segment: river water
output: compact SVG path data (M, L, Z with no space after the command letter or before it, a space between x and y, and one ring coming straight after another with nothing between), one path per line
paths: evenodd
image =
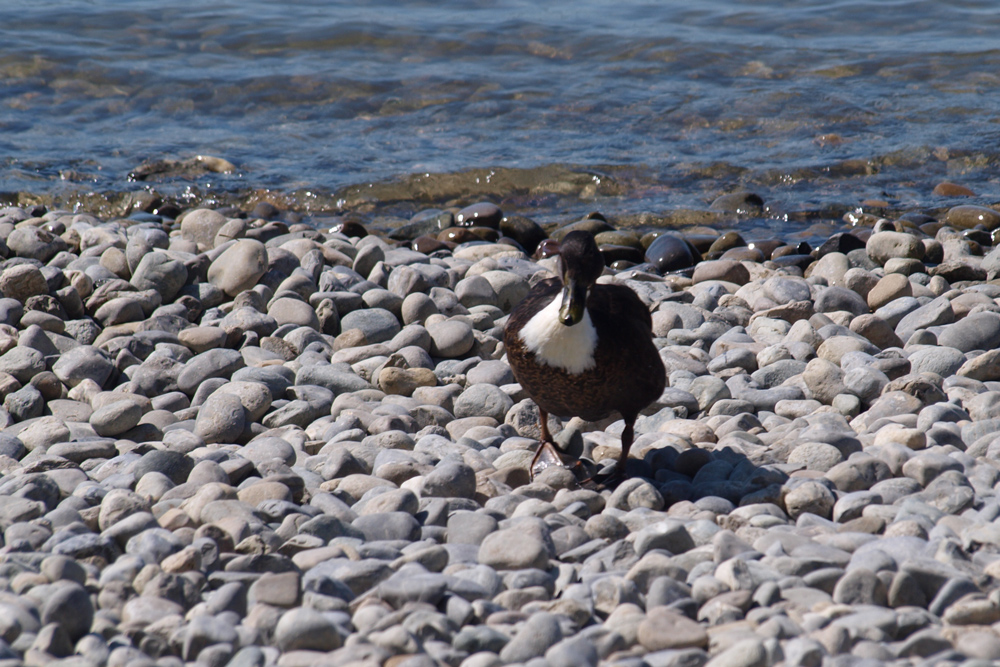
M695 221L717 195L745 189L760 194L767 206L754 225L801 236L824 235L849 210L937 211L957 202L931 193L942 180L960 183L976 193L962 202L988 204L999 200L1000 14L991 0L941 1L877 0L519 1L332 2L313 0L174 0L35 0L0 3L0 196L10 202L30 192L65 203L148 189L191 202L269 200L310 214L346 211L404 216L429 205L491 199L513 212L553 222L594 210L652 225ZM227 162L195 162L200 154Z

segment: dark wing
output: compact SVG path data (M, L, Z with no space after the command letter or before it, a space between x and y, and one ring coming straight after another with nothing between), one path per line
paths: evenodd
M597 331L600 343L597 353L597 362L615 370L615 379L608 378L620 391L616 407L621 413L635 415L661 395L666 383L666 373L658 350L652 341L652 319L648 308L631 289L624 285L595 285L588 300L588 309Z

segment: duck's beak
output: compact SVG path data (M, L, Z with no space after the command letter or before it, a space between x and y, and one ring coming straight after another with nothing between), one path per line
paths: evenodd
M587 287L573 278L568 278L564 283L564 287L561 296L561 305L559 313L559 318L561 323L566 326L572 326L578 324L583 318L586 304L587 294Z

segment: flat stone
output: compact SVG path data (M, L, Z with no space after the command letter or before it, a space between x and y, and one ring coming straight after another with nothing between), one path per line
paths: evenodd
M293 324L319 330L320 322L315 310L307 303L299 299L288 297L275 299L268 309L268 314L274 318L278 325Z
M990 208L974 205L959 205L948 210L943 219L945 224L961 229L969 229L983 224L989 231L1000 227L1000 213Z
M473 498L476 488L476 478L475 471L469 466L463 463L451 462L445 462L441 463L425 476L421 492L423 497L452 497Z
M184 364L184 368L177 379L178 389L191 397L205 380L212 378L230 378L234 372L242 368L246 365L242 355L238 350L220 348L206 351L193 357Z
M7 373L19 381L22 385L27 384L36 375L46 370L45 358L41 352L32 348L21 346L15 346L0 357L0 372Z
M368 308L349 312L341 318L341 330L360 329L364 334L368 344L381 343L391 340L401 329L400 322L393 313L382 308Z
M938 297L925 305L921 306L901 318L896 326L895 331L899 338L905 342L917 331L931 327L949 324L955 320L955 315L948 298Z
M669 649L698 648L708 648L708 635L701 625L666 607L655 607L647 611L646 619L639 624L637 638L642 647L649 651L659 651Z
M906 233L885 231L872 234L866 243L866 251L869 257L878 264L883 265L891 258L924 259L924 246L917 237Z
M1000 314L993 312L980 312L968 315L954 323L945 326L943 331L938 335L938 345L957 349L964 353L974 350L993 350L1000 346Z
M548 567L549 559L549 553L543 541L536 535L515 529L499 530L487 536L479 547L478 556L478 562L498 570L517 570L529 568L544 569Z
M116 401L97 410L91 416L89 422L97 434L103 436L117 436L135 427L139 422L143 413L142 409L136 402L129 400Z
M70 641L76 642L90 631L94 616L94 607L90 595L79 582L64 582L59 584L55 591L48 597L42 610L42 624L55 623L65 631Z

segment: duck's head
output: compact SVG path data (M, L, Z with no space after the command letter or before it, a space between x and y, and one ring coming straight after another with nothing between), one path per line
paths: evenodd
M559 315L560 322L566 326L577 325L583 318L589 291L601 275L605 265L604 260L592 235L583 231L575 231L567 234L559 245L561 261L561 278L563 285Z

